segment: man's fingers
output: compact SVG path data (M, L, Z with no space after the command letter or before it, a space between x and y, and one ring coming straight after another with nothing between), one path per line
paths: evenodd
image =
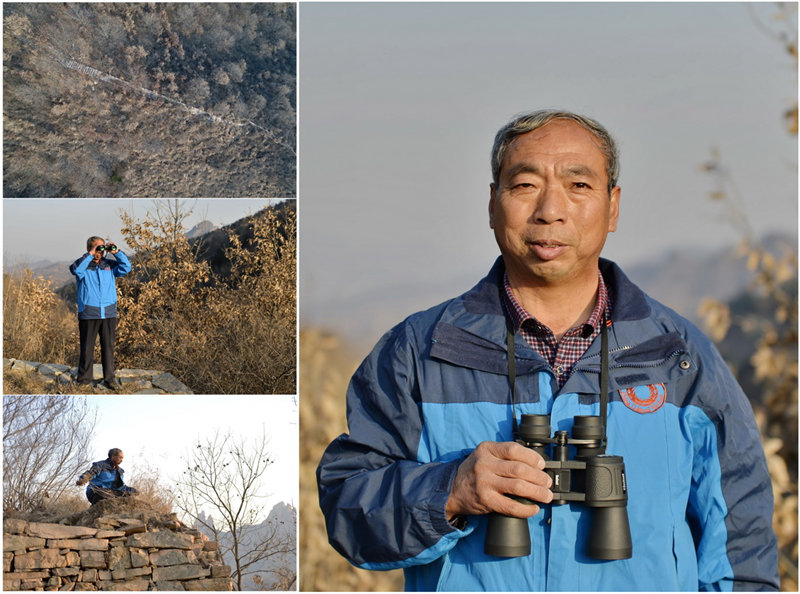
M515 442L484 442L477 447L476 451L481 448L495 457L503 460L518 461L526 464L535 468L542 469L545 467L545 462L542 456L532 449L523 446Z
M459 466L446 507L448 518L460 514L483 514L491 512L497 512L518 517L529 517L537 513L538 507L515 501L505 495L507 494L549 504L553 497L549 488L552 483L551 478L543 471L544 461L541 456L534 451L512 442L482 442Z
M522 501L504 495L496 494L496 498L492 501L491 506L492 511L503 515L521 518L526 518L531 517L539 513L542 507L532 502L526 502L527 500Z

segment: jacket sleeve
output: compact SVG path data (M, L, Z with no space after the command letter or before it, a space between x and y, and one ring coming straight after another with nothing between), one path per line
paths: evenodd
M697 360L700 368L695 390L696 403L703 412L689 422L694 450L688 517L694 532L698 557L699 589L707 591L753 590L770 591L779 589L777 541L772 525L773 501L772 487L760 438L750 403L714 346L709 341Z
M131 271L132 267L130 261L126 255L121 251L117 251L114 255L116 259L116 265L113 269L113 273L115 277L120 277L125 275Z
M347 396L347 411L350 434L343 434L333 441L325 451L317 471L320 502L332 546L353 564L368 569L392 569L428 563L442 556L473 528L458 531L446 520L445 507L459 461L420 463L416 456L422 432L422 420L419 402L417 374L419 361L409 327L401 325L386 334L352 377Z
M85 484L97 475L100 471L100 465L96 463L93 463L89 470L80 475L76 484L81 485Z
M79 279L82 279L85 275L89 265L92 261L92 256L87 252L80 258L75 261L69 268L71 273Z

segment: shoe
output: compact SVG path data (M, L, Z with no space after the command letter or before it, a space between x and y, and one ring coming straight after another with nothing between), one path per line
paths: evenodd
M119 391L121 388L121 384L119 378L115 378L110 381L103 380L100 384L113 391Z

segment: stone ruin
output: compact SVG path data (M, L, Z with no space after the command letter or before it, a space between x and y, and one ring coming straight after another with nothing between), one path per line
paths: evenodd
M125 389L134 394L193 394L192 390L170 373L157 370L127 369L116 369L115 375ZM19 373L26 373L41 384L43 390L53 390L62 387L75 385L77 374L77 367L48 363L3 358L3 371L11 371ZM93 390L100 393L111 393L98 382L103 379L102 364L93 364Z
M132 507L123 510L116 500L99 504L58 524L7 518L3 521L4 590L94 591L99 590L133 591L166 590L233 591L230 567L224 564L217 544L199 531L185 527L174 514L159 514L151 510L143 512ZM63 522L92 524L88 525L69 525Z

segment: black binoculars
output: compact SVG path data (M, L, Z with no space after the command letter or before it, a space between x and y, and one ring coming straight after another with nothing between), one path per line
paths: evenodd
M96 247L96 251L101 251L99 252L107 251L112 252L117 249L115 244L111 243L113 244L109 244L101 245Z
M579 502L592 509L586 553L591 558L603 560L626 559L632 557L632 545L627 510L627 489L624 464L622 456L605 455L603 418L596 416L575 416L571 438L567 431L558 431L550 438L550 417L546 415L522 415L516 441L540 454L546 462L544 471L552 478L553 505L562 505L569 502ZM529 555L531 545L527 519L492 513L489 518L484 550L487 555L503 557L519 557ZM569 460L569 445L576 448L575 459ZM534 504L530 500L514 497L519 502ZM552 445L552 458L546 454Z

